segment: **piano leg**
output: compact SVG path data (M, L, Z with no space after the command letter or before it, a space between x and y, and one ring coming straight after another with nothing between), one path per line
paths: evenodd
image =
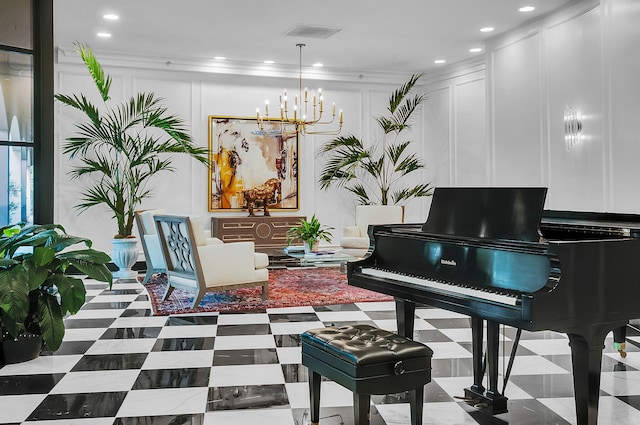
M474 384L469 388L465 390L465 397L476 401L476 406L485 408L493 415L507 412L507 398L500 394L498 387L498 377L499 323L491 321L487 321L487 365L488 383L489 387L485 395L485 389L482 384L484 376L483 359L483 319L476 317L471 317L472 333L472 344L473 362Z
M415 311L416 303L411 301L397 298L395 300L396 308L397 333L400 335L413 340Z
M595 325L584 328L567 331L571 348L577 425L597 425L601 370L602 352L606 336L616 326L608 325Z

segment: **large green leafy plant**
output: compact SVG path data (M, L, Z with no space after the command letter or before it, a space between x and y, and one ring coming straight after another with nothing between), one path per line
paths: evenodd
M409 148L411 141L402 139L403 132L411 128L410 120L413 114L427 98L425 94L412 94L413 89L423 74L413 74L409 80L390 95L388 109L388 116L379 116L376 120L382 131L382 139L368 146L354 135L341 136L327 142L320 148L319 155L326 157L327 161L322 170L319 180L320 188L327 190L333 186L344 188L356 195L359 204L367 205L372 204L379 205L400 204L417 197L431 196L433 189L430 183L422 183L414 185L403 185L402 178L425 167L423 161L414 153L410 152Z
M100 107L90 102L84 94L72 95L55 94L57 100L82 112L88 120L76 124L77 133L66 140L61 149L73 159L78 159L81 164L73 166L69 173L73 179L86 177L90 185L81 193L82 201L75 207L81 211L97 205L107 205L117 222L118 233L115 237L129 237L132 233L135 211L142 201L153 193L148 181L160 171L175 171L169 154L186 153L203 164L208 165L208 149L196 146L188 133L183 121L177 117L168 113L167 109L153 93L140 93L119 104L111 104L109 94L112 80L105 72L89 47L76 43L77 50L86 66L104 103Z
M106 265L111 258L105 253L91 249L92 242L88 239L69 235L61 225L52 225L7 226L0 228L0 327L4 338L6 333L15 338L24 333L41 334L49 349L55 351L60 347L65 331L63 318L67 313L75 314L85 302L86 289L81 278L67 274L70 266L93 279L111 284L112 275ZM63 250L77 244L84 244L88 248L77 250Z

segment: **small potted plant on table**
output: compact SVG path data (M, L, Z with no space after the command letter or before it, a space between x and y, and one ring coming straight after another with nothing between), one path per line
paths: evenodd
M322 240L330 243L332 239L332 235L329 231L334 229L330 226L322 225L317 218L313 215L310 220L301 219L299 224L291 228L287 231L287 243L290 244L295 239L299 239L303 241L305 253L316 252L320 240Z

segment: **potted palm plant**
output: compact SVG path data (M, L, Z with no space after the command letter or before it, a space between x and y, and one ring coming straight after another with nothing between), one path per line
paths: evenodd
M318 154L326 158L326 163L321 171L319 182L321 188L327 190L333 186L346 189L355 195L359 204L366 205L386 205L401 204L417 197L431 196L433 189L429 182L405 186L401 185L401 180L409 174L424 168L425 164L416 154L409 151L411 140L401 140L401 134L412 127L410 121L413 114L428 97L424 94L413 94L413 90L423 74L419 73L411 76L409 80L390 95L388 109L389 116L381 116L375 119L382 131L382 139L369 146L354 135L341 136L327 142L321 146Z
M298 239L303 241L305 253L316 252L319 241L323 240L330 243L332 239L330 231L334 229L330 226L322 225L314 214L308 221L302 217L298 225L290 228L287 232L287 243L290 244L293 240Z
M55 94L55 99L83 113L87 120L76 125L77 132L66 140L62 147L63 153L78 161L69 172L72 179L86 178L88 185L81 193L82 200L76 207L80 212L98 205L106 206L112 212L117 224L117 233L114 237L113 261L121 270L113 275L119 278L136 277L136 272L130 270L137 258L136 240L132 235L135 211L144 199L152 195L152 188L149 182L152 177L163 171L174 171L170 154L186 154L208 167L208 149L195 145L183 121L179 118L168 113L167 109L153 93L138 93L122 103L112 104L110 97L111 78L107 75L89 47L81 44L76 44L76 48L94 82L103 102L100 106L92 104L84 94L76 95Z
M105 253L91 249L92 242L88 239L69 235L61 225L52 224L48 225L17 225L0 227L0 325L4 362L8 363L35 358L39 354L43 339L50 351L56 351L61 345L65 330L63 318L67 313L74 314L81 308L85 301L86 290L82 279L69 275L72 268L90 278L111 284L112 274L107 267L110 257ZM75 250L66 249L77 244L84 244L87 248Z

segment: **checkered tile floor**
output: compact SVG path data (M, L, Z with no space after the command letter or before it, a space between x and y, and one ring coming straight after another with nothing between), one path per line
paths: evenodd
M235 424L290 425L304 424L309 407L306 368L301 365L300 333L310 328L358 323L367 323L395 331L393 303L368 303L323 307L287 308L252 314L217 314L167 317L153 316L145 289L136 282L116 282L110 291L103 284L87 281L88 302L78 314L68 319L65 341L57 353L20 364L7 365L0 369L0 424L106 424ZM430 308L417 309L415 338L434 350L432 380L425 388L424 424L526 424L545 425L575 424L569 348L565 336L552 332L523 333L507 391L509 412L493 417L476 410L457 399L471 383L471 338L468 319L451 312ZM630 346L625 360L612 350L609 339L603 361L599 424L631 425L640 423L640 350ZM321 424L353 424L351 392L331 382L322 382ZM396 425L409 423L409 405L403 394L372 397L371 421L373 425ZM509 353L514 330L507 327L504 331L504 352Z

